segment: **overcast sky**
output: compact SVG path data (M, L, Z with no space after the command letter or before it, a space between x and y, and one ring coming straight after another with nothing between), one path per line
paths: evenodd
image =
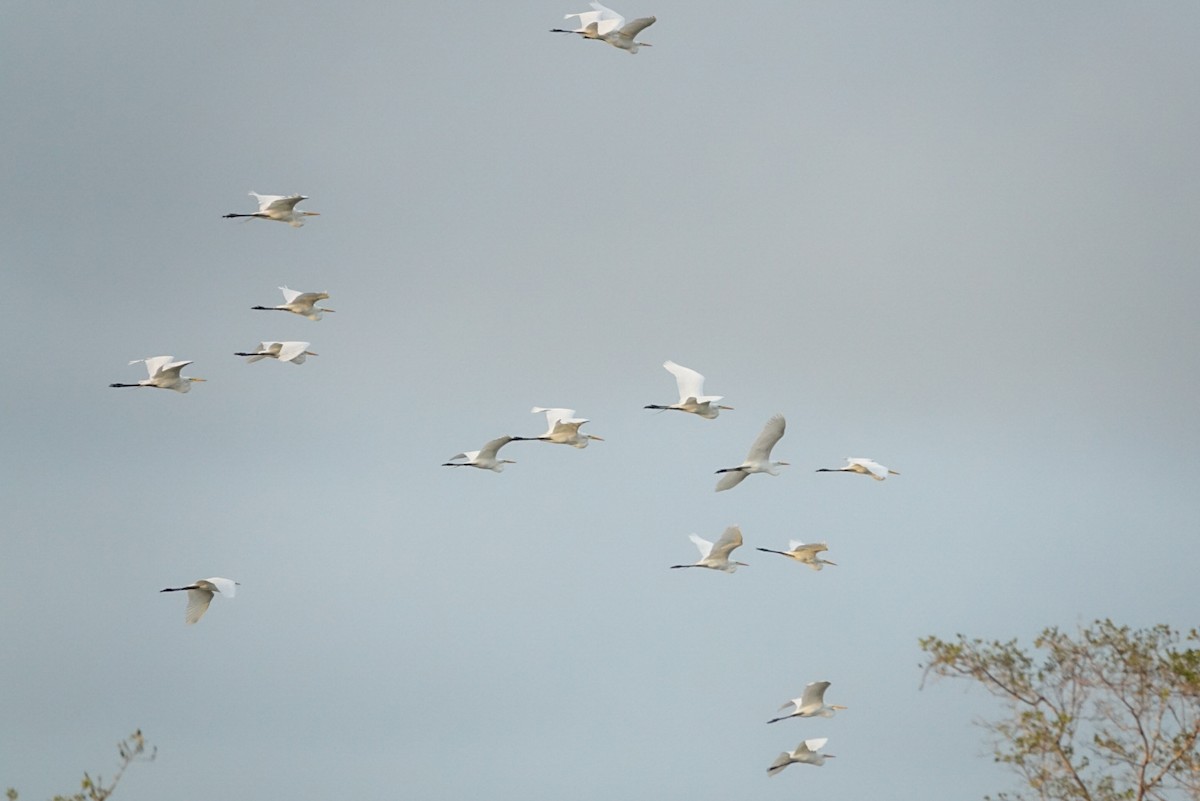
M949 683L921 688L919 636L1021 637L1106 616L1131 625L1196 625L1198 391L1200 7L1193 2L658 2L617 8L628 17L658 15L637 55L549 30L586 3L209 2L11 3L0 31L3 335L0 615L0 782L32 800L75 791L81 771L111 775L119 739L140 726L160 755L125 774L121 800L403 798L508 800L885 798L960 801L1014 786L971 721L996 711L986 696ZM504 474L439 466L501 434L539 435L546 421L531 406L573 407L604 440L582 450L527 441L508 445ZM774 454L793 466L716 495L714 469L739 463L767 418L780 411L789 425ZM696 368L733 409L714 420L641 408L677 399L664 359ZM736 522L746 537L737 574L666 568L697 557L688 533L712 538ZM192 393L107 388L145 377L133 360L163 354L194 361ZM210 575L240 580L240 593L186 627L183 597L157 591ZM220 216L254 209L247 192L310 195L306 227ZM832 681L826 700L850 707L832 719L764 722L813 680ZM279 285L331 293L324 321L248 309L281 302ZM301 366L233 357L262 340L307 340L318 355ZM827 541L834 566L818 573L753 548L782 548L790 538ZM765 775L773 757L809 737L828 737L832 762ZM814 470L867 455L902 473L885 482Z

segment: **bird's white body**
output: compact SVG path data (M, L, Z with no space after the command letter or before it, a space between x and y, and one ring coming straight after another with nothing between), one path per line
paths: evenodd
M459 467L466 466L490 470L496 472L502 472L505 464L513 464L515 461L498 459L497 455L500 448L514 439L510 436L502 436L486 443L480 450L460 453L450 458L443 466ZM461 462L455 461L461 459L466 461Z
M806 544L797 540L789 540L788 551L781 551L758 547L757 550L786 556L808 566L812 569L818 571L822 570L825 565L836 565L836 563L820 558L818 554L828 550L827 544L823 542Z
M267 358L275 359L281 362L290 362L297 365L304 363L307 356L317 356L314 352L307 350L311 343L300 341L262 341L254 352L242 352L234 355L245 356L248 364Z
M567 32L580 34L583 38L602 41L635 55L641 46L652 46L648 43L635 41L635 37L657 20L654 16L639 18L627 24L623 16L597 2L591 2L592 11L564 15L566 20L577 16L579 27L573 30L554 29L554 32Z
M729 557L732 551L743 544L743 538L739 526L734 525L727 528L715 544L700 537L694 533L689 535L689 539L696 545L700 553L701 557L696 563L685 565L673 565L672 568L702 567L729 573L736 572L737 566L748 566L744 563L731 561Z
M767 770L769 776L774 776L789 765L795 763L811 764L819 766L824 764L826 758L834 758L834 754L821 754L818 750L824 746L828 738L815 738L806 740L798 745L794 751L781 753Z
M756 473L766 473L773 476L778 475L780 466L788 466L789 462L779 461L770 461L771 450L784 434L787 421L778 413L770 419L751 447L745 461L740 465L715 471L724 474L715 487L716 492L727 490L740 484L748 475Z
M133 384L112 383L110 387L133 387L140 386L167 389L182 393L190 392L192 382L204 382L203 378L180 376L181 368L193 363L189 361L172 362L173 357L169 355L164 355L129 361L130 365L141 363L145 363L148 374L148 378Z
M847 457L847 465L840 468L820 468L816 472L846 472L867 475L878 481L884 481L890 475L898 475L900 474L870 459L853 457Z
M254 306L250 308L257 310L280 310L294 313L312 320L317 321L321 319L324 312L335 312L331 309L315 306L318 301L330 298L328 292L310 292L304 293L292 290L285 286L278 287L283 294L285 302L280 305L270 307L262 306Z
M188 602L185 614L186 624L194 624L204 615L215 593L231 599L235 596L238 583L229 579L217 577L212 577L207 579L198 580L191 585L179 588L167 588L160 592L188 591Z
M582 418L574 418L575 410L562 408L533 407L532 413L545 413L549 430L539 437L514 437L514 441L535 440L558 444L564 444L581 449L587 447L591 440L603 441L602 437L589 434L584 434L579 431L580 426L589 420Z
M789 714L772 719L767 722L772 723L794 717L833 717L836 711L847 708L839 705L826 705L824 701L824 694L831 683L827 681L811 682L804 689L802 696L791 700L780 707L781 711L789 708L793 709Z
M223 215L227 218L236 217L250 217L285 222L294 227L303 227L306 216L320 216L317 212L302 211L295 208L298 203L309 198L299 194L288 196L260 195L252 190L249 195L255 198L259 206L258 212L249 214L232 213Z
M703 394L704 376L694 370L677 364L668 359L662 366L675 376L680 400L671 405L649 405L644 408L677 410L697 415L706 419L715 419L722 410L733 410L730 406L717 405L724 396L708 396Z

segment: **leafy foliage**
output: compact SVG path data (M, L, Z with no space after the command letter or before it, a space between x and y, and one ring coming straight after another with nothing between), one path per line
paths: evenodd
M919 641L926 655L925 676L973 680L999 699L1010 714L1005 719L978 722L993 735L996 761L1010 766L1026 782L1029 792L1000 793L999 800L1048 799L1067 801L1167 801L1200 798L1200 650L1179 645L1200 640L1196 628L1184 635L1163 624L1139 631L1104 620L1081 629L1075 637L1051 627L1034 639L1035 654L1025 650L1014 640L988 642L959 635L951 642L931 636Z
M153 761L157 754L157 748L153 747L147 752L144 738L140 729L118 744L118 752L121 760L118 770L106 786L100 775L94 779L85 771L81 784L81 791L71 796L56 795L53 801L105 801L111 796L127 767L135 761ZM14 789L9 787L6 793L8 801L18 801L18 792Z

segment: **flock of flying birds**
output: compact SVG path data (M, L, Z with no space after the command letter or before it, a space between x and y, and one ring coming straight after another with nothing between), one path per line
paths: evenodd
M478 450L458 453L442 465L448 467L471 467L498 472L515 461L499 458L499 450L513 441L537 441L583 448L604 438L579 431L588 419L576 417L574 409L534 407L532 413L546 415L547 431L539 436L502 436L488 441ZM621 15L597 2L591 2L592 11L567 14L566 20L576 16L579 28L555 29L551 32L580 34L584 39L601 41L633 54L650 43L636 41L636 36L656 21L654 16L639 18L627 24ZM717 493L734 488L752 474L765 473L774 476L789 462L770 460L772 450L785 433L786 421L780 413L769 419L740 465L718 469ZM648 404L646 409L679 411L711 420L733 407L718 404L724 397L703 394L704 375L669 360L662 364L675 378L680 400L670 404ZM671 565L671 569L704 568L730 573L746 563L730 560L733 551L744 544L741 530L737 525L728 527L714 544L693 533L689 536L701 555L695 563ZM172 356L164 355L131 361L130 365L144 362L149 377L136 383L111 383L110 387L151 387L187 393L192 384L206 379L180 374L191 361L174 361ZM161 592L187 591L186 624L194 624L202 618L215 595L233 599L239 584L231 579L210 576L183 587L165 588ZM224 218L253 218L283 222L302 228L306 218L320 213L295 208L307 195L278 196L249 193L259 203L257 212L224 214ZM830 681L809 682L800 697L789 700L779 710L791 710L766 722L775 723L792 718L831 717L845 706L825 704L824 697ZM298 365L314 354L306 341L262 341L254 349L234 353L250 363L269 358ZM284 303L274 306L253 305L252 309L284 311L317 321L333 310L316 305L330 296L327 292L299 292L283 286ZM792 751L782 752L766 770L772 777L792 763L821 765L834 755L821 752L828 738L808 738ZM825 542L807 543L791 540L786 551L757 547L758 551L786 556L817 571L835 563L819 556L829 549ZM845 467L818 468L817 472L850 472L881 480L898 473L868 458L848 458Z

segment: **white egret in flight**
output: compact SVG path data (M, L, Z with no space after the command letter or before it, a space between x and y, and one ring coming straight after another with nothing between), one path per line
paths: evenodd
M671 565L673 569L683 568L700 567L731 573L736 571L737 566L749 566L744 563L729 560L732 551L743 544L743 538L739 526L734 525L727 528L715 544L700 537L693 533L689 537L699 550L701 557L697 562L691 564Z
M773 723L795 717L833 717L836 710L843 710L847 708L839 705L825 705L824 700L824 694L831 683L827 681L809 683L805 688L801 697L793 699L781 706L780 711L790 707L794 710L787 715L774 718L766 722Z
M646 405L644 409L677 410L694 414L707 419L715 419L721 410L732 410L733 407L718 405L717 401L721 400L724 396L707 396L703 394L704 375L668 360L662 365L675 376L680 399L677 403L669 405Z
M590 440L604 441L602 437L579 432L580 426L589 420L581 418L574 418L575 410L562 408L533 407L532 413L545 413L549 427L546 433L537 437L513 437L513 441L529 441L534 440L560 444L567 444L580 449L587 447Z
M781 551L758 547L759 551L783 555L807 565L814 570L819 571L823 569L824 565L836 565L836 563L820 558L818 554L829 549L825 542L805 544L797 540L789 540L789 551Z
M329 294L325 292L314 292L302 293L281 285L280 289L286 302L280 305L269 307L260 305L250 307L254 310L280 310L294 313L314 321L321 320L323 312L334 312L334 310L315 306L316 302L329 298Z
M627 24L623 16L597 2L590 2L593 11L568 14L563 18L578 17L579 29L551 29L551 32L577 33L586 39L602 41L636 55L639 47L652 45L648 43L635 41L636 36L656 21L654 16L639 18Z
M899 473L879 464L871 459L847 457L848 465L838 468L819 468L815 472L847 472L868 475L874 479L880 481L886 480L888 475L899 475Z
M229 579L216 577L199 580L190 585L178 588L165 588L159 592L188 591L188 603L186 608L185 619L187 624L194 624L204 615L214 595L218 593L230 599L235 596L238 583Z
M781 753L767 770L769 776L774 776L789 765L795 763L822 765L827 758L834 758L834 754L821 754L818 750L824 746L828 738L815 738L806 740L798 745L794 751Z
M715 491L719 492L735 487L749 475L755 473L767 473L773 476L778 475L780 466L787 466L791 463L780 461L769 461L771 450L785 432L785 419L780 413L770 419L751 447L745 461L739 466L717 470L716 472L725 474L717 483Z
M149 377L134 384L122 383L111 383L109 387L150 387L168 389L183 393L190 391L192 382L204 382L203 378L180 376L180 370L193 362L189 361L171 362L173 356L165 355L130 361L130 365L145 362Z
M295 205L309 197L298 194L289 196L260 195L252 190L249 195L255 197L259 205L259 211L250 214L234 213L224 214L223 218L249 217L286 222L293 227L302 227L306 216L320 216L317 212L296 210Z
M488 442L478 451L463 452L451 457L443 466L458 467L467 466L499 472L503 471L505 464L514 464L516 461L497 459L497 454L500 448L514 439L510 436L502 436ZM454 461L460 459L467 460L463 462Z
M287 341L283 342L271 341L259 342L257 350L252 352L238 352L233 355L247 357L247 363L252 363L265 358L273 358L283 362L291 362L298 365L304 363L307 356L314 356L319 355L307 349L311 343L299 341Z

